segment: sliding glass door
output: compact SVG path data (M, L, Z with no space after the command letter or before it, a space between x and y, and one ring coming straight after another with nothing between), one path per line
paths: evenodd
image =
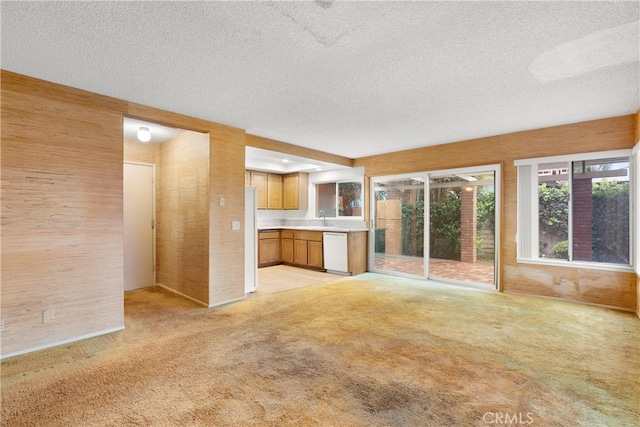
M496 275L498 231L496 227L498 215L497 187L498 165L479 168L429 172L407 176L378 177L371 180L371 208L373 237L371 242L372 270L384 273L419 277L454 283L492 288L498 287Z
M430 174L429 189L429 260L428 277L432 279L470 284L495 286L495 248L496 244L495 215L495 171L471 172L465 173Z
M373 268L378 271L398 273L415 276L425 276L424 231L425 183L423 177L408 177L372 180L372 204L374 237L373 242Z

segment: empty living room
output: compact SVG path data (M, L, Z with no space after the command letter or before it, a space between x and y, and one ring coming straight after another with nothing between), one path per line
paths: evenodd
M97 2L0 2L1 67L0 72L0 426L640 426L640 4L636 1L474 2L309 0L303 1Z

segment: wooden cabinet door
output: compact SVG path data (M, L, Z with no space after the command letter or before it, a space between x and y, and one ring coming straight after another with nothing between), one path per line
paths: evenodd
M282 262L293 263L294 261L294 239L284 238L281 241Z
M283 191L282 176L277 174L267 174L267 209L283 209Z
M295 239L294 242L294 263L297 264L306 266L308 262L307 260L308 248L308 242L305 240L299 240Z
M322 242L314 241L308 241L308 265L319 268L323 268L323 246Z
M299 174L290 174L284 176L283 181L283 193L284 191L283 200L283 206L285 210L297 210L299 205L298 190Z
M259 241L259 266L263 266L276 264L280 262L280 239L263 239Z
M308 173L296 173L283 176L283 206L285 210L300 210L307 209L308 205Z
M251 186L256 187L257 203L257 209L267 209L267 174L260 172L252 172L250 173L251 177Z

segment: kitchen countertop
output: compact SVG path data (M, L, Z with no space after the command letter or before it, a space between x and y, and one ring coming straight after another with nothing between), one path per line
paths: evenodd
M346 233L355 232L367 232L369 229L359 228L348 228L342 227L324 226L288 226L285 225L281 226L262 226L258 227L258 231L273 230L302 230L315 231L338 232L342 232Z

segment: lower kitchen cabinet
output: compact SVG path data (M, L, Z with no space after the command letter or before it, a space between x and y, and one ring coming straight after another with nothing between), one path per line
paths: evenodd
M308 266L323 269L323 243L316 241L308 241L308 251L307 264Z
M283 254L282 259L283 263L303 267L320 270L324 270L323 263L323 255L322 232L293 230L282 230L282 240Z
M282 262L281 253L281 247L280 232L277 230L267 230L258 232L258 267L262 267L279 264Z
M295 259L294 254L294 238L293 231L289 230L281 230L281 247L282 263L288 263L293 264Z

